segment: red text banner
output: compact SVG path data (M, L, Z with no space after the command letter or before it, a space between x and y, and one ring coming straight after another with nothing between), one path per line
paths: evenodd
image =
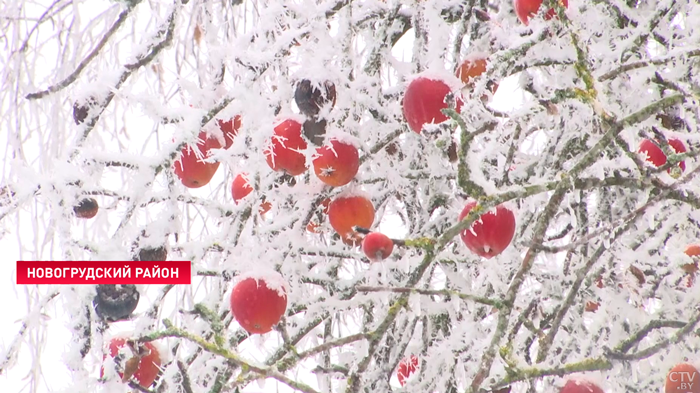
M112 261L17 261L17 284L67 284L71 285L88 284L191 284L191 261L160 261L156 262Z

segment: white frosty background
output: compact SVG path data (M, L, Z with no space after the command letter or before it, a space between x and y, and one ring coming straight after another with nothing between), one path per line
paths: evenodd
M0 382L2 392L125 392L123 383L98 381L103 342L122 332L141 338L162 331L164 317L193 334L210 337L210 324L187 312L200 302L224 316L229 349L279 379L255 383L256 375L183 339L157 339L168 360L151 392L290 392L289 384L304 392L476 392L512 382L512 392L555 392L571 374L596 381L609 393L661 391L668 368L681 361L699 362L700 285L687 286L685 246L698 241L700 197L697 175L700 30L700 5L694 0L575 0L559 21L534 20L526 28L516 19L509 1L443 0L407 1L174 1L5 1L0 4L0 146L5 146L1 183L15 193L0 206L0 249L3 253ZM94 293L94 287L17 287L14 275L15 260L124 260L135 241L167 244L170 260L192 260L197 274L191 287L144 287L134 321L115 323L102 335L93 328L91 352L80 358L81 339L75 328ZM351 135L359 144L364 161L355 182L338 190L325 188L312 174L298 175L296 186L274 186L281 175L268 168L262 153L279 105L281 117L298 112L292 100L294 82L302 78L334 81L338 92L337 106L329 113L328 135ZM451 121L420 136L408 130L400 112L405 83L417 72L450 75L459 61L476 53L490 54L489 69L463 107L464 130ZM334 240L326 219L318 236L304 230L319 201L347 189L369 193L378 212L374 227L396 238L438 238L436 249L400 248L382 264L366 265L360 252ZM221 276L258 267L278 268L290 283L288 315L281 328L263 337L246 337L227 313L230 284ZM181 186L170 169L170 157L183 142L192 143L204 122L241 113L244 125L233 146L216 154L222 164L210 185L194 191ZM479 187L490 197L484 203L505 203L515 211L518 225L514 242L503 254L490 260L475 258L455 236L454 226L467 196L478 196ZM655 137L655 131L690 145L686 171L679 180L643 164L633 152L643 137ZM230 182L240 170L259 178L255 196L236 206L230 196ZM92 94L106 104L94 112L94 124L74 125L71 103ZM421 355L420 374L401 389L394 374L397 363L409 352ZM100 212L90 221L72 217L72 204L88 194L99 200ZM453 130L456 140L471 140L457 163L448 162L445 146ZM265 218L244 214L264 191L274 208ZM515 301L497 311L459 293ZM490 105L479 101L489 79L502 84ZM389 288L406 287L451 291L439 294L393 294ZM390 157L383 148L393 140L402 153ZM184 384L176 360L182 361L191 384ZM586 302L600 302L597 312L584 312ZM678 121L665 127L659 114ZM357 291L362 285L379 288L377 292ZM152 235L147 240L138 238L143 229ZM373 334L344 340L360 332Z

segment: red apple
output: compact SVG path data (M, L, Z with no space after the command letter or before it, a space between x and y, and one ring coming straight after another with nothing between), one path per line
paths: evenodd
M456 76L465 84L469 84L472 78L478 77L486 71L487 65L487 59L483 58L478 58L471 60L464 60L459 66L456 71Z
M232 183L231 190L232 196L236 205L242 199L249 195L253 190L252 186L249 184L246 173L239 173L234 179ZM264 214L272 208L270 202L265 201L263 197L263 200L259 208L260 215Z
M700 244L691 244L686 247L685 254L691 257L696 256L700 256Z
M306 169L306 157L298 151L307 149L307 144L302 135L302 124L292 119L287 119L276 126L268 148L265 152L267 164L275 171L286 171L289 175L294 176L302 174Z
M584 308L585 312L596 312L600 306L600 304L599 302L587 301Z
M397 377L399 382L401 386L405 385L407 379L416 371L419 364L419 360L417 356L411 354L410 358L405 358L401 360L398 366L397 371Z
M235 286L231 295L230 302L232 313L237 322L250 334L263 334L271 331L273 326L279 322L286 310L287 304L286 285L282 277L278 275L267 274L266 277L260 276L242 276L240 280Z
M109 356L115 358L120 352L125 355L120 365L121 370L118 374L123 380L124 383L130 380L129 374L132 374L133 377L142 387L147 388L156 380L161 364L161 360L159 352L155 346L149 342L141 344L142 356L139 360L132 349L127 343L127 338L113 338L109 344ZM104 368L101 368L100 377L104 378ZM124 378L123 370L127 372L127 378ZM137 364L135 371L132 367ZM108 356L104 355L103 360Z
M492 210L483 214L474 222L470 228L463 230L460 234L462 240L467 247L473 252L478 255L489 259L500 254L508 247L512 240L515 232L515 218L513 212L502 205L496 207L495 212ZM459 217L459 221L465 218L470 211L476 206L476 201L470 201L464 208Z
M240 173L233 179L231 190L233 199L236 204L242 199L251 193L253 189L248 182L246 173Z
M225 122L222 120L218 120L218 125L224 136L225 143L224 148L227 149L231 147L233 143L234 138L237 134L241 126L241 116L237 114L234 118L229 120Z
M93 198L87 198L80 201L78 205L73 207L73 210L77 218L89 219L95 217L99 209L97 201Z
M560 391L560 393L605 393L602 389L595 384L591 382L585 381L569 380Z
M465 60L460 64L455 73L458 78L467 86L472 86L472 79L477 77L484 73L486 70L488 62L486 58L476 58L469 60ZM498 88L498 84L493 82L490 86L491 93L495 94ZM487 101L489 96L485 94L481 98L482 101Z
M190 146L186 146L182 151L180 159L174 163L174 171L184 186L190 188L199 188L204 186L210 182L217 170L220 164L219 162L209 163L202 161L202 159L208 157L211 149L218 149L222 147L220 143L214 136L207 136L206 131L201 131L198 137L200 141L197 144L197 149L202 153L200 157Z
M357 148L351 144L339 141L334 139L330 141L330 146L324 146L317 149L317 156L313 161L314 172L321 181L328 185L335 187L339 187L348 184L355 176L359 169L359 154Z
M645 153L647 157L646 160L657 167L663 166L667 161L667 157L657 143L648 139L644 139L641 143L638 152L640 153ZM685 153L687 150L683 142L677 139L669 139L668 142L669 146L677 153ZM685 162L681 161L678 165L682 172L685 170Z
M392 253L394 244L392 240L384 234L376 232L372 232L364 237L362 244L363 253L373 262L378 262L388 257Z
M449 118L440 111L448 107L448 105L445 101L446 96L451 93L451 89L444 81L436 79L430 79L426 77L418 77L411 82L405 92L403 100L403 114L410 128L415 132L420 134L424 124L435 123L442 123ZM460 99L456 98L456 111L460 111L462 103Z
M346 244L353 245L358 244L360 241L359 235L353 230L353 226L357 226L369 229L374 222L375 214L375 210L370 200L362 196L341 196L334 199L330 204L328 210L329 221L334 230L338 233Z
M514 6L516 14L520 21L527 26L530 18L536 15L542 3L542 0L514 0ZM549 20L556 16L556 11L551 7L545 14L545 20ZM560 0L564 7L568 9L568 0Z
M700 374L697 369L697 368L690 364L686 363L681 363L674 366L667 375L665 384L664 393L700 393Z

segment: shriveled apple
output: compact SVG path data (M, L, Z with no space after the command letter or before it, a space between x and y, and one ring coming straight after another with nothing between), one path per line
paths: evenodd
M174 171L184 186L190 188L199 188L205 186L210 182L217 170L220 164L219 162L210 163L202 160L211 154L210 150L221 148L221 145L215 137L207 135L206 131L201 131L198 137L199 141L196 146L197 151L188 145L182 150L182 154L179 160L174 163Z
M515 231L515 216L511 210L502 205L500 205L495 208L481 215L471 226L460 233L461 238L465 245L474 253L478 255L489 259L502 253L510 244L513 238ZM475 201L469 201L459 216L459 221L465 218L478 203Z
M295 101L301 113L307 116L315 116L319 114L321 108L330 103L331 108L336 104L336 92L335 85L330 81L326 81L319 83L315 83L308 79L304 79L297 84L294 95Z
M235 286L231 294L230 302L232 314L241 327L251 334L263 334L269 332L280 320L286 310L287 304L287 285L281 275L270 272L263 274L248 274L240 276L239 282Z
M161 358L158 350L151 342L129 345L127 338L113 338L109 344L109 356L118 360L118 354L121 361L117 363L120 369L118 374L122 378L122 382L128 382L133 377L142 387L147 388L156 380L161 364ZM101 378L105 376L103 367L100 374ZM107 358L105 354L103 360Z
M300 151L307 149L307 144L302 135L302 124L295 120L291 119L287 119L278 124L274 129L274 133L265 152L266 160L271 169L278 171L284 171L293 177L302 174L306 169L306 157Z
M378 262L387 258L393 252L394 243L390 238L383 234L378 232L372 232L364 237L362 244L362 249L366 256L373 262Z
M360 237L353 229L354 225L364 228L370 228L374 221L375 215L375 210L371 201L363 196L355 195L349 195L345 196L340 196L336 198L330 203L328 211L329 222L333 228L341 237L345 244L355 245L360 243Z
M423 125L432 123L437 124L445 121L449 118L440 111L448 108L447 97L452 91L448 84L441 80L420 76L411 81L405 92L403 100L403 114L410 128L415 132L420 134L423 127ZM459 97L453 97L455 104L455 109L459 112L463 103Z
M324 146L317 149L316 156L313 161L314 172L321 181L328 185L335 187L339 187L348 184L355 176L359 169L359 154L357 148L351 144L334 139L330 141L330 145Z
M79 218L88 219L95 217L99 209L98 202L93 198L87 198L81 200L78 205L73 207L74 214Z

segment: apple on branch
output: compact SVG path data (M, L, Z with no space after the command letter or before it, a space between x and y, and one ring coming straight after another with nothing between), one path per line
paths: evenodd
M287 283L281 275L273 271L263 271L245 273L241 275L231 294L230 303L232 314L241 327L251 334L263 334L271 331L273 327L280 321L286 310L287 304Z
M296 176L301 174L306 171L306 156L300 152L307 148L307 144L302 135L302 124L294 119L286 119L275 126L273 134L265 151L266 161L273 171L283 171L292 176Z
M599 386L592 382L580 380L569 380L562 388L559 393L605 393Z
M219 162L210 163L202 160L210 156L212 149L217 149L221 148L221 144L215 137L208 135L205 131L201 131L198 137L198 142L196 146L196 150L187 145L182 151L180 159L174 163L174 171L177 176L185 187L192 188L199 188L205 186L210 182L217 170L220 164Z
M456 100L454 108L458 113L462 105L462 100L453 94L454 89L451 88L446 81L432 76L419 76L410 82L405 92L403 100L403 114L411 130L420 134L424 125L433 123L438 124L448 120L448 117L440 111L449 107L448 101L450 95L452 100Z
M375 214L375 210L371 201L366 196L347 193L337 197L330 203L328 210L328 215L329 221L334 230L338 233L345 244L352 245L356 245L360 243L360 239L359 235L353 228L355 227L370 228L374 222Z
M659 167L665 165L667 161L667 157L659 145L657 141L653 141L649 139L644 139L640 144L638 153L646 155L646 161L652 163L655 167ZM677 139L669 139L668 142L669 146L678 154L683 153L687 151L686 147L683 142ZM682 173L686 167L684 161L678 162L678 167ZM671 173L671 169L669 168L668 172Z
M297 84L294 95L295 102L301 113L309 117L314 117L320 113L321 108L329 104L331 108L335 106L336 100L336 89L334 84L330 81L325 81L321 83L315 83L308 79L303 79Z
M474 253L478 255L489 259L502 253L510 244L514 236L516 223L514 214L511 210L502 205L500 205L495 208L481 215L471 226L460 233L460 236L465 245ZM477 201L469 201L459 216L459 221L462 221L471 211L476 205Z
M362 249L366 256L373 262L378 262L383 260L390 256L393 250L394 244L393 240L381 233L377 232L372 232L367 234L362 241Z
M316 149L316 156L313 160L314 171L317 177L325 184L335 187L339 187L350 183L358 172L360 164L359 159L359 153L356 147L349 143L334 139L329 142L331 144Z
M98 202L93 198L87 198L81 200L78 205L73 207L74 214L79 218L85 219L89 219L95 217L99 209Z
M406 385L406 380L416 371L419 365L419 361L418 356L412 355L409 357L403 358L400 362L397 368L397 376L399 383L402 387Z
M487 70L488 61L485 55L477 54L473 54L462 62L456 69L455 74L465 85L467 87L471 89L474 84L473 79L482 75ZM495 94L499 85L490 81L489 82L489 87L492 94ZM488 101L488 95L484 94L481 98L482 102Z
M252 192L253 188L248 181L248 177L247 173L239 173L234 179L232 183L231 188L232 197L236 204ZM270 210L272 206L270 202L264 200L264 197L259 208L259 212L261 215L264 214Z
M514 0L514 8L517 16L521 22L525 25L529 25L529 21L532 17L536 15L540 8L542 4L543 0ZM549 20L556 16L556 12L554 8L550 8L544 15L545 20ZM568 8L568 0L556 0L561 2L559 3L565 7L563 8Z
M124 383L128 382L133 377L141 387L148 388L156 379L160 369L161 363L161 358L158 349L151 343L138 344L125 338L114 338L109 343L108 351L111 358L114 358L121 370L118 373ZM100 377L104 379L104 366L100 373ZM104 354L103 361L108 357Z
M217 120L218 125L220 129L223 134L225 143L224 145L224 149L229 149L232 145L235 137L238 133L241 126L242 119L240 115L236 115L231 119L227 121Z

